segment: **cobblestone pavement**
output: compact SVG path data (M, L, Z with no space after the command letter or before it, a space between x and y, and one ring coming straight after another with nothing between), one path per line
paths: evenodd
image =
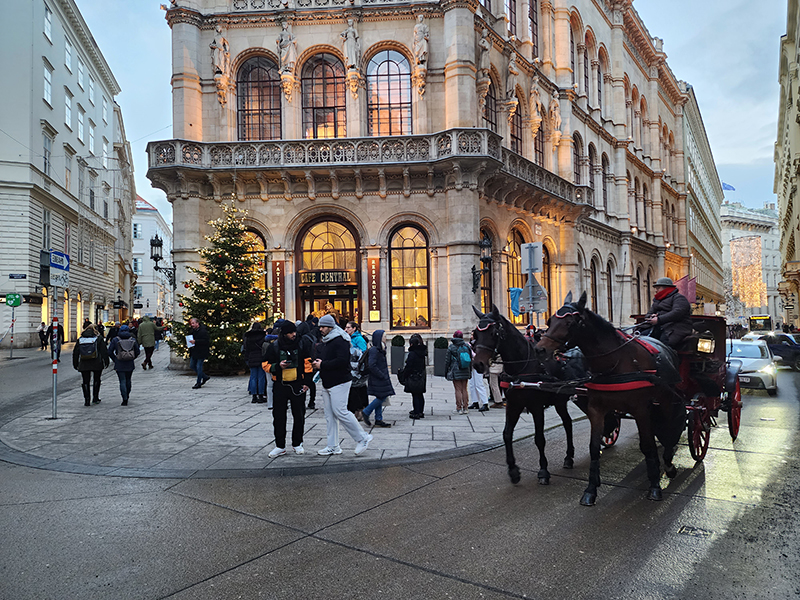
M267 455L274 447L271 411L263 404L253 404L247 390L248 376L214 377L201 389L193 390L194 376L168 369L169 351L164 345L154 355L155 369L144 371L140 367L134 372L129 406L121 407L116 374L110 369L104 373L100 404L85 408L79 383L59 390L57 419L52 421L52 400L46 396L0 427L0 460L57 471L119 476L156 477L254 477L302 472L331 471L370 468L477 453L502 444L504 409L470 410L467 416L455 414L452 384L443 378L429 376L424 420L410 420L411 399L392 376L396 394L384 411L384 419L392 428L372 428L373 440L364 454L355 457L353 440L341 429L343 454L326 457L318 456L316 451L326 445L326 425L319 392L316 410L307 410L304 437L305 455L295 455L290 446L286 455L271 460ZM515 430L515 440L534 434L531 416L524 414ZM559 426L560 420L552 409L547 410L546 427ZM575 406L570 406L573 419L583 415ZM61 363L61 370L72 368L66 361ZM287 428L291 431L292 417L289 412ZM30 360L49 361L44 355Z

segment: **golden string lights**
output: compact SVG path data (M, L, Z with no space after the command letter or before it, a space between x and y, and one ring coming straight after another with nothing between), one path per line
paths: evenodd
M748 236L734 239L730 242L731 256L732 288L733 295L738 297L748 308L758 308L767 304L767 289L762 274L762 240L760 236Z

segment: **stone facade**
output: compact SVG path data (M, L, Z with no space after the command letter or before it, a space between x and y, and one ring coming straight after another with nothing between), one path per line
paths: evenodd
M470 305L487 307L493 303L509 314L509 287L521 287L519 245L525 242L543 242L546 268L538 277L549 294L548 313L559 307L567 291L588 291L590 306L619 325L648 308L654 281L660 276L681 277L690 271L683 109L691 96L668 68L660 39L651 37L629 0L613 2L517 0L491 3L462 0L409 4L384 0L229 0L181 0L166 12L173 39L173 140L150 142L148 178L174 203L174 259L179 283L188 277L185 266L199 264L196 251L225 200L249 211L250 226L265 242L269 284L281 283L277 310L294 319L325 308L321 298L330 293L342 316L357 317L367 329L420 330L427 335L446 335L475 322ZM338 243L355 245L347 264L336 262L336 250L314 256L303 247L314 248L318 223L335 223ZM410 312L417 301L425 305L416 318Z
M4 42L15 58L5 62L7 81L0 124L7 137L0 146L0 238L4 240L0 252L0 295L13 291L24 295L26 303L16 310L15 346L38 345L37 326L57 314L70 341L76 339L83 320L108 320L116 297L131 298L130 244L120 232L129 230L135 192L129 144L125 138L121 113L113 98L121 91L73 0L37 0L7 3L3 7ZM51 249L71 255L69 288L59 288L55 303L52 290L38 284L41 249ZM4 332L10 323L10 311L3 306L0 310L0 328ZM24 275L25 279L9 279L9 274Z
M173 290L166 274L162 271L156 271L151 256L150 240L157 234L163 242L163 254L168 264L163 266L169 267L172 245L172 235L170 227L156 208L137 195L136 204L136 213L133 220L132 232L133 242L133 269L136 276L136 284L134 288L134 316L138 318L142 316L173 318Z

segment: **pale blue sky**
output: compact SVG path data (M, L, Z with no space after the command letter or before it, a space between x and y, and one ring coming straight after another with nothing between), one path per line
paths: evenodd
M755 4L750 0L633 0L651 35L663 38L669 64L677 77L692 84L699 103L720 177L736 188L736 192L726 192L727 199L758 208L776 199L772 191L773 172L773 147L777 129L779 39L786 29L787 0L762 0ZM147 169L145 149L148 140L171 139L171 52L170 33L158 0L75 0L123 91L118 97L134 157L137 193L158 208L171 223L171 208L162 191L151 187L145 176Z

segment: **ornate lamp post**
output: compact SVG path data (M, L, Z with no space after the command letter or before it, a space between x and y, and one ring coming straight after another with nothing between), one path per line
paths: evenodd
M176 288L175 267L160 267L158 263L163 260L163 242L160 237L156 234L150 241L151 255L151 259L154 263L154 269L165 274L174 291Z
M473 282L472 291L473 293L477 292L481 287L481 279L483 274L491 272L492 252L492 243L490 238L484 235L484 236L478 243L480 251L480 261L482 266L479 270L474 264L471 269Z

